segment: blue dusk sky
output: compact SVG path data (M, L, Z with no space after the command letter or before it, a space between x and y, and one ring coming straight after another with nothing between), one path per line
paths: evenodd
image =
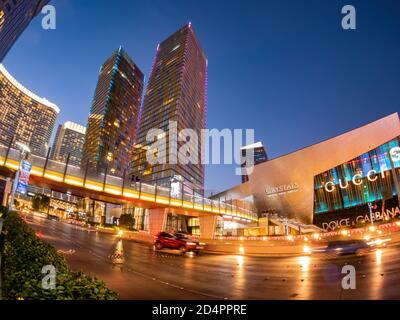
M16 79L31 90L59 105L61 109L57 124L70 120L82 124L86 124L97 80L99 67L121 44L148 78L155 55L157 44L190 20L209 60L208 79L207 128L255 129L256 140L264 142L270 157L274 158L347 131L400 110L400 1L396 0L267 0L261 1L245 0L141 0L52 0L57 12L57 29L46 31L41 28L41 16L37 17L19 39L3 63ZM239 184L240 178L235 174L233 165L209 165L206 169L206 188L217 191ZM341 7L351 3L357 11L357 30L345 30L341 29Z

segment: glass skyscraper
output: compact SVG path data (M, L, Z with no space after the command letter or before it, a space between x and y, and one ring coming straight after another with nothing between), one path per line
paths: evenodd
M26 88L11 76L11 74L0 64L0 143L7 146L13 138L14 140L14 147L16 142L20 142L30 147L32 154L42 156L46 155L54 125L58 114L60 110L57 106L46 99L38 96Z
M0 64L12 46L25 29L36 15L40 13L41 10L50 0L1 0L0 3Z
M144 75L134 62L131 59L121 46L112 55L102 66L100 70L99 78L88 122L86 137L83 149L83 153L82 168L89 164L89 168L97 170L99 172L103 172L107 169L112 175L123 175L124 171L128 170L132 159L135 134L140 107L143 88Z
M53 145L51 152L51 158L57 161L66 163L69 154L69 164L76 166L80 166L82 159L83 143L84 145L86 131L86 127L69 121L58 127Z
M201 161L203 158L201 142L201 129L205 129L206 110L207 59L194 32L191 22L173 34L164 41L158 45L156 57L150 76L144 99L143 109L141 114L134 159L132 169L133 178L146 182L161 185L168 185L174 177L197 190L203 189L204 181L204 166ZM176 157L176 150L170 151L170 142L179 140L176 135L169 137L170 133L169 127L171 120L176 124L178 133L183 129L193 129L199 137L198 145L193 141L187 141L191 148L191 153L197 153L198 163L183 164L174 162L171 157ZM158 153L162 152L161 148L166 148L166 163L151 164L147 161L146 152L153 142L145 141L148 131L155 128L163 130L168 138L159 150L154 151ZM177 142L178 149L184 142Z

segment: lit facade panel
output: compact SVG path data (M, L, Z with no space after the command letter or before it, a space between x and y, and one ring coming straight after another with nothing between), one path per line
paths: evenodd
M0 64L14 43L33 19L50 0L2 0L0 3Z
M245 146L241 148L241 166L244 170L248 165L249 167L248 161L249 157L252 157L252 161L253 165L257 165L264 162L268 161L268 156L266 151L264 147L261 142L258 142L251 145ZM242 183L247 182L249 179L248 175L244 174L243 176L242 174Z
M88 121L87 132L83 150L83 155L82 166L89 165L89 168L102 172L107 169L114 175L122 175L125 170L128 170L132 159L135 135L140 107L143 88L144 75L123 49L119 48L113 54L103 65L100 70L99 78Z
M373 208L374 215L371 219L378 220L395 217L400 214L395 211L398 206L400 167L400 136L390 141L334 168L315 176L314 181L314 223L328 229L335 229L341 226L356 226L371 220L370 207Z
M14 147L16 142L20 142L29 146L33 154L41 156L46 155L53 128L58 114L60 110L57 106L46 99L41 98L26 88L14 79L2 65L0 65L0 143L4 145L8 145L14 136Z
M132 166L132 175L140 180L151 183L156 183L160 185L169 184L171 177L178 176L182 177L185 182L195 188L202 189L204 184L204 165L200 164L203 157L201 145L201 140L193 153L197 154L199 164L186 164L174 163L170 156L175 157L177 152L174 150L170 153L170 141L178 141L176 136L169 137L169 128L170 120L177 123L177 133L184 129L194 129L201 138L201 129L205 129L206 103L207 60L190 23L176 32L159 45L145 95L143 109L141 114L137 140L137 151ZM166 141L157 153L166 150L167 160L165 164L150 165L146 158L146 152L152 143L145 140L149 129L162 129L166 134ZM183 143L177 142L179 148Z
M66 163L69 154L69 164L76 166L80 166L82 159L83 146L85 139L86 131L86 127L69 121L62 125L59 125L53 145L51 153L51 159L65 163Z
M387 199L386 206L397 207L397 200L394 173L398 174L400 162L391 160L389 154L399 146L400 126L398 113L388 116L338 136L255 166L253 173L249 175L249 181L219 194L213 198L242 199L248 200L259 214L270 213L275 213L281 216L292 218L305 223L313 223L330 231L329 223L333 220L344 220L346 224L352 225L358 215L365 216L370 212L366 203L378 204L378 210L381 210L379 201L383 198ZM335 185L336 191L328 195L322 191L321 187L329 182L327 186L329 190ZM349 184L348 190L336 190L340 178L343 185ZM369 172L370 180L378 179L370 182L367 177ZM353 178L358 186L353 184Z

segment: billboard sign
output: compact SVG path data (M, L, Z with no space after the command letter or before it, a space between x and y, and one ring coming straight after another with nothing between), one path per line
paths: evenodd
M32 168L32 164L29 162L25 160L21 162L21 168L19 176L19 178L17 186L17 192L21 193L22 194L27 194L27 190L30 174Z

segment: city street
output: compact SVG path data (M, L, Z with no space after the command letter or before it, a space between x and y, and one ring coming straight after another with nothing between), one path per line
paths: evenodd
M115 235L97 232L63 222L51 221L36 216L28 217L27 221L40 237L56 247L66 258L73 270L82 270L106 282L109 287L118 292L120 299L400 299L400 257L398 253L400 248L391 245L362 257L350 256L329 260L318 257L254 257L234 255L218 255L182 256L161 252L154 252L149 246L125 240L119 241ZM341 290L341 269L346 264L352 264L357 270L357 290Z

